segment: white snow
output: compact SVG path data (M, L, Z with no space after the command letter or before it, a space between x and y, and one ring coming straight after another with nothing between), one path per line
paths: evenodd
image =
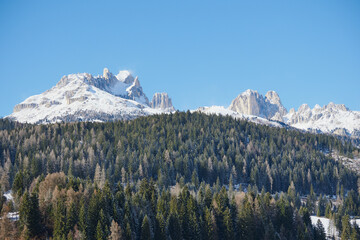
M323 217L312 216L310 217L311 219L312 225L316 226L316 225L319 219L320 220L324 228L326 236L329 237L335 237L335 239L340 239L339 234L339 233L336 228L334 223L333 220ZM350 223L352 224L356 223L360 228L360 219L350 219Z
M71 74L63 77L54 87L41 94L32 96L28 98L20 104L15 107L13 112L9 117L20 122L35 123L46 123L59 122L67 116L79 116L79 120L84 116L84 112L94 115L98 115L105 114L109 116L123 116L127 119L153 114L160 114L168 111L165 110L155 109L150 108L147 97L143 93L137 78L134 78L129 71L121 71L115 76L110 73L108 69L104 69L104 75L95 77L90 74L86 73ZM360 111L351 111L343 105L331 103L321 108L318 104L312 109L306 104L301 105L297 111L291 109L286 115L282 117L284 123L295 128L312 131L342 135L351 135L356 137L360 137ZM192 111L202 112L207 114L228 115L238 119L245 119L260 124L278 127L283 127L278 122L255 116L242 114L231 110L221 106L213 106L209 107L202 107ZM248 89L241 95L243 96L258 92ZM102 121L102 118L93 118L84 120L98 121Z
M44 119L47 122L57 122L60 118L80 112L88 111L98 113L103 113L113 115L119 114L132 117L141 116L152 114L159 114L163 112L158 109L153 109L145 104L145 98L139 99L139 102L113 95L121 95L134 83L128 84L119 81L115 87L112 94L106 91L90 85L88 81L90 74L84 74L71 74L62 79L57 85L41 94L32 96L23 101L21 104L30 106L14 112L8 116L20 122L35 123L43 122ZM121 77L125 76L125 73L120 73Z
M222 106L212 106L210 107L201 107L195 110L190 111L193 112L201 112L207 114L213 114L225 116L230 116L236 119L248 120L249 121L259 124L271 126L276 127L283 127L278 123L273 121L267 120L267 119L251 115L242 114L229 109Z
M119 81L124 82L126 78L130 76L131 74L129 71L125 70L121 71L119 71L119 72L116 76L116 77Z
M316 225L319 219L320 220L324 228L326 236L329 237L333 237L337 238L338 236L338 232L335 226L333 221L327 218L323 217L312 216L310 217L311 219L312 225L316 226Z
M11 221L18 221L19 219L19 212L10 212L7 214L7 218Z
M300 106L297 112L290 112L284 116L284 122L296 128L307 130L318 130L324 133L336 133L336 131L344 130L346 134L350 135L354 135L359 134L360 126L360 112L356 111L350 111L343 105L331 103L328 104L328 105L321 107L317 104L312 110L308 105L304 104Z
M2 195L6 197L7 201L13 201L13 199L12 190L10 190L6 192Z

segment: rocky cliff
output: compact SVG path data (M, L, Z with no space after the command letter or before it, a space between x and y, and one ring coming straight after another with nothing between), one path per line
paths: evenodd
M167 93L155 93L150 104L151 107L155 109L159 109L170 112L175 111L175 109L172 104L172 102Z

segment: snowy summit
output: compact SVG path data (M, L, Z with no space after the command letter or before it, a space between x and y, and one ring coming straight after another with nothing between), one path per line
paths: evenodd
M31 96L21 103L14 107L14 112L7 117L20 122L35 123L44 123L80 121L109 121L119 119L132 119L137 117L166 112L173 109L173 105L167 105L165 110L157 106L157 109L151 107L148 99L142 89L138 77L133 77L129 71L120 71L117 75L113 75L106 67L101 75L95 77L88 73L71 74L63 77L54 87L38 95Z

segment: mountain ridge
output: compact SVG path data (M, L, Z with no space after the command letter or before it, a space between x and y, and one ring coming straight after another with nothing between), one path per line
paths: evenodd
M14 112L6 117L17 121L37 124L58 122L130 120L142 116L166 113L175 111L171 99L167 93L155 93L150 102L142 88L138 76L134 77L129 71L124 70L115 75L105 68L102 75L94 76L88 73L70 74L62 77L54 87L40 94L31 96L14 107ZM326 133L360 138L360 112L352 111L343 104L336 104L332 102L322 107L318 104L312 109L306 104L301 105L297 110L293 108L288 111L282 104L281 98L276 91L270 90L264 96L255 90L248 89L235 97L227 108L221 106L201 107L192 111L208 114L229 115L238 119L245 119L260 124L278 127L288 126L307 131L321 133Z
M233 100L228 109L235 111L242 114L250 114L270 120L282 122L298 129L314 132L323 133L327 133L345 136L352 136L360 138L360 112L356 111L352 111L343 104L336 104L332 102L322 107L318 104L312 109L306 104L302 104L297 111L293 108L288 112L281 102L279 95L274 91L269 91L264 97L256 91L252 90L246 90Z
M19 104L14 107L14 112L7 117L16 121L39 124L40 123L49 123L65 121L95 121L128 120L136 118L136 117L169 112L169 109L164 110L160 108L151 108L149 101L143 90L137 77L133 77L129 71L120 71L118 75L114 75L105 67L103 74L95 77L88 73L70 74L62 77L58 83L50 89L40 94L31 96ZM167 107L173 108L172 104Z

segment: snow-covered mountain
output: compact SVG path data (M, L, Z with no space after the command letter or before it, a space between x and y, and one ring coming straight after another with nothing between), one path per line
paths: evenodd
M243 114L224 107L222 106L212 106L208 107L201 107L195 110L192 110L192 112L199 112L207 114L212 114L225 116L229 116L234 118L237 119L245 120L259 124L275 127L283 127L283 125L278 122L270 120L260 117L252 115Z
M315 132L331 133L332 134L348 136L360 137L360 111L352 111L350 110L342 104L335 104L331 102L329 104L322 107L317 105L312 109L306 104L301 105L298 109L298 111L291 109L288 114L283 117L283 121L288 124L296 128L302 129Z
M173 108L171 101L167 104L168 109L164 110L160 108L151 108L149 101L144 93L137 77L134 78L128 71L120 71L117 75L113 75L106 67L102 76L93 76L87 73L72 74L62 77L60 81L52 88L38 95L31 96L21 103L14 107L14 112L7 117L20 122L37 123L49 123L63 121L69 122L74 121L109 121L117 119L133 119L137 117L167 112Z
M342 104L335 104L331 102L328 105L321 107L317 104L312 110L306 103L299 107L298 111L292 109L288 112L282 104L279 95L274 91L269 91L264 97L256 91L251 90L247 90L234 99L228 108L241 114L253 115L271 120L282 122L292 127L308 131L322 133L327 133L346 136L360 137L360 111L351 111Z
M86 73L72 74L65 76L52 88L38 95L32 96L14 107L14 112L7 117L20 122L37 123L50 123L62 121L68 122L75 121L108 121L120 119L132 119L141 116L171 112L175 110L167 93L155 93L150 103L147 98L137 77L133 77L129 71L121 71L115 76L105 68L102 75L96 76ZM229 115L238 119L245 119L259 124L280 127L285 125L303 130L322 133L327 133L360 138L360 112L350 110L343 105L331 103L322 107L316 105L312 110L306 103L299 107L298 111L292 109L288 112L282 103L278 94L274 91L268 91L264 97L256 91L249 89L239 95L233 100L228 108L218 106L204 107L193 110L207 114Z
M249 115L253 115L258 116L263 118L279 120L288 112L283 106L278 95L275 91L269 91L264 97L257 92L249 89L237 96L230 104L229 109L243 114Z

